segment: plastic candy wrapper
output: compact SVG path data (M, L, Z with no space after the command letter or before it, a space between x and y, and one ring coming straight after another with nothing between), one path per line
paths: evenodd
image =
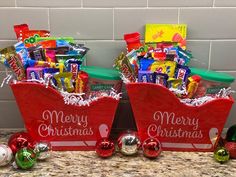
M182 88L183 80L182 79L170 78L168 80L168 88L181 89Z
M176 79L180 79L185 83L186 83L189 76L191 72L189 68L190 67L180 65L178 64L175 71L175 77Z
M13 70L16 75L18 80L22 80L26 78L24 66L23 68L23 64L19 56L19 55L16 54L15 50L16 49L12 46L1 50L0 53L3 58L4 55L4 57L12 70Z
M176 63L177 62L169 61L155 61L155 63L154 61L150 67L150 71L155 72L155 71L161 73L167 74L169 77L173 77L175 73Z
M154 78L154 73L150 71L139 71L138 74L138 82L149 83L154 83L154 80L155 76Z
M69 59L68 61L67 59L65 66L66 64L67 72L71 72L72 74L72 79L74 82L77 78L78 73L80 70L80 66L82 63L82 62L76 59Z
M45 52L45 58L47 62L54 62L55 64L56 60L56 51L54 50L46 49L44 50Z
M165 86L163 87L167 87L167 85L168 75L163 73L155 72L154 73L154 83L160 85Z
M43 48L40 46L35 46L37 47L32 47L28 48L28 51L31 59L39 61L45 61L45 54Z
M43 68L39 68L38 66L38 68L34 67L28 67L26 71L27 71L27 79L31 80L29 79L35 79L40 80L40 78L43 78Z
M188 98L192 98L196 92L198 87L199 82L200 84L201 78L201 77L197 75L194 75L188 78L188 80L189 82L187 88Z
M28 65L28 60L30 59L27 49L26 50L25 46L23 42L19 42L14 45L16 53L17 53L20 58L22 63L25 69Z
M139 64L140 68L138 68L142 71L150 71L150 69L151 65L156 61L152 59L142 58L141 57Z
M126 42L127 46L127 50L130 51L134 49L139 49L142 45L140 42L140 34L137 32L133 32L135 33L124 34L124 39Z
M86 93L88 85L88 79L89 77L87 73L83 71L80 71L77 76L75 84L75 93Z
M72 73L68 72L64 72L62 73L58 73L54 74L54 77L56 81L58 89L61 90L63 90L69 92L69 93L73 91L74 89L74 87L72 83Z
M136 80L136 78L134 70L131 65L128 59L124 54L125 53L121 53L115 60L115 65L114 63L115 68L119 69L125 76L130 82L135 82Z
M14 30L16 34L18 41L22 41L25 45L26 47L30 47L35 46L37 36L38 37L48 37L50 36L50 32L46 30L29 30L28 25L26 24L22 24L20 25L16 25L14 26Z

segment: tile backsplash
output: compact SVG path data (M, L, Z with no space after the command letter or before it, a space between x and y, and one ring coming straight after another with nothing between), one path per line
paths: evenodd
M136 0L40 0L0 0L0 48L14 44L16 39L13 29L14 24L28 23L31 29L46 29L50 30L52 35L57 36L71 36L80 42L85 43L90 49L86 60L87 65L94 65L111 68L113 63L113 60L120 52L125 50L125 43L123 40L123 34L138 31L144 36L144 27L146 23L186 23L188 27L187 47L194 55L190 65L210 69L227 73L236 77L236 58L234 50L236 50L236 0ZM0 128L12 128L23 127L20 114L12 93L8 86L4 86L0 91ZM234 105L225 127L236 124L236 105ZM8 71L0 65L0 82L5 77ZM236 91L236 82L232 86ZM236 94L233 95L236 99Z

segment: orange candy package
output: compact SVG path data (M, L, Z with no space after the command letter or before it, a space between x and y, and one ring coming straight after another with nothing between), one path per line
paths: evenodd
M39 37L48 37L50 36L50 32L46 30L29 30L28 25L26 24L23 24L19 25L14 25L14 30L16 34L16 36L19 42L20 41L24 42L24 43L27 48L30 47L35 46L36 44L36 38Z

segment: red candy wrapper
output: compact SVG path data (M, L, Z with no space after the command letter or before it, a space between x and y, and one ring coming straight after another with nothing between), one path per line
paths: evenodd
M23 24L19 25L14 25L14 30L16 34L16 36L18 40L18 41L22 41L22 38L23 32L28 31L29 31L28 25L26 24Z
M83 71L80 71L78 74L75 85L75 93L85 93L87 90L88 81L88 77L89 77L87 73Z
M29 30L28 25L26 24L22 24L20 25L15 25L14 28L18 41L20 41L24 42L24 43L27 48L30 47L35 46L37 36L38 37L48 37L50 36L50 32L46 30Z
M142 45L140 42L140 34L137 32L134 33L124 34L124 40L125 40L127 44L127 48L128 52L129 52L134 49L139 49Z

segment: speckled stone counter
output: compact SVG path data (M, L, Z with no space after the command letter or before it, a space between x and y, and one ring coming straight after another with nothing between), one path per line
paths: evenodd
M138 176L151 177L157 176L160 177L198 177L203 176L226 177L236 177L236 160L231 160L225 164L220 164L214 161L213 157L213 153L200 153L178 152L163 152L159 158L154 160L150 160L143 157L141 153L137 156L133 157L125 157L118 153L117 153L112 157L108 159L101 159L96 156L95 152L73 151L68 151L64 152L53 152L52 158L44 162L39 162L29 171L16 170L10 165L6 167L0 168L0 176L6 177L10 176L12 177L21 176L25 177L32 176L38 176L42 177L53 176L88 176L103 177L110 176L140 177ZM17 132L14 130L6 130L0 129L0 143L6 144L9 137L12 133Z

